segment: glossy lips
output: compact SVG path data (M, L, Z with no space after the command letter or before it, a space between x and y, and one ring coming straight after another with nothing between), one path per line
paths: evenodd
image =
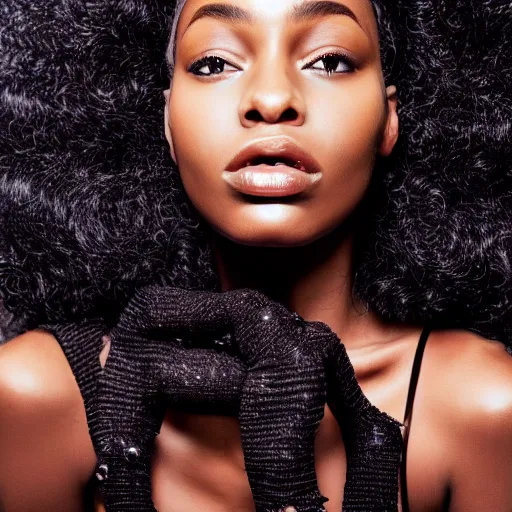
M279 137L262 139L243 148L228 165L222 175L223 179L233 188L239 192L249 195L271 197L283 197L297 194L306 191L322 178L322 173L319 165L313 157L289 138Z

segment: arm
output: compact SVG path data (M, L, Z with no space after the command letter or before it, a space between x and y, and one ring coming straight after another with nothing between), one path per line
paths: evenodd
M79 512L83 510L84 488L95 467L95 456L88 433L84 408L78 388L65 357L56 341L48 333L30 332L13 340L0 348L0 508L5 512L39 512L43 510L54 512Z
M452 462L451 479L451 497L450 512L478 512L482 511L505 512L512 512L512 357L497 347L491 347L481 361L480 368L475 367L476 377L466 377L466 393L464 402L460 401L462 405L458 408L459 418L455 420L457 425L453 430L453 453L449 454Z
M468 426L467 430L461 433L461 438L458 447L458 455L455 460L456 466L453 473L452 482L452 495L450 512L474 512L486 510L497 512L512 512L512 408L509 403L505 410L490 412L486 419L487 423L486 428L481 428Z

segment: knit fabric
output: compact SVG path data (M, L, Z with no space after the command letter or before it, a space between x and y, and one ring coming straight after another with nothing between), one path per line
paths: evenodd
M238 415L247 473L257 512L278 512L291 505L299 512L321 512L326 500L318 490L314 461L314 441L327 399L342 429L347 453L347 473L343 511L397 511L399 469L402 444L400 424L371 405L361 391L344 347L338 337L323 323L306 321L257 291L245 289L221 293L189 291L168 287L149 287L139 291L128 305L111 334L111 347L105 370L100 369L98 357L103 333L101 321L62 326L44 326L56 336L68 358L83 395L91 437L98 457L97 477L108 512L155 512L151 497L150 463L155 441L167 407L183 408L190 411Z

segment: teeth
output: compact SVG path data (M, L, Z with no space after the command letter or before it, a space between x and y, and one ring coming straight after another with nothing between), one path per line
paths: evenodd
M306 171L305 166L299 161L298 161L292 166L295 168L299 170ZM290 165L284 162L277 161L272 164L274 166L284 165L288 166ZM248 166L255 165L253 163L249 161L249 162L246 163L245 167L250 167Z

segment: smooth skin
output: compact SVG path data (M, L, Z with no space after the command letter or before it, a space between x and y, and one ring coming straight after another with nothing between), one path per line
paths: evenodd
M167 98L165 117L167 137L190 199L212 227L210 237L224 290L255 286L310 320L325 321L343 340L363 391L375 406L402 421L412 363L420 333L416 327L386 324L365 309L352 294L352 255L353 213L368 187L376 155L389 156L398 135L396 88L384 86L379 55L376 23L368 0L343 0L356 17L326 13L295 22L287 18L293 7L313 2L306 0L222 0L227 5L242 8L252 17L250 23L205 15L188 26L198 10L215 2L206 0L188 0L178 26L175 74ZM466 332L434 332L427 344L414 410L408 457L409 500L412 512L512 512L512 360L501 345ZM94 470L95 458L87 427L83 403L72 372L56 340L47 333L34 330L0 348L0 510L7 512L83 512L83 489ZM244 466L237 419L228 417L189 415L170 410L158 436L153 468L153 498L159 511L252 512L254 508ZM233 192L220 177L224 167L245 143L275 136L290 137L314 155L325 172L320 185L295 201L253 199ZM330 499L325 508L330 512L341 511L345 466L343 440L328 405L314 446L320 491ZM213 55L225 60L202 65L195 65L201 58ZM342 58L321 56L340 52L351 56L352 64ZM101 356L105 362L108 344Z

